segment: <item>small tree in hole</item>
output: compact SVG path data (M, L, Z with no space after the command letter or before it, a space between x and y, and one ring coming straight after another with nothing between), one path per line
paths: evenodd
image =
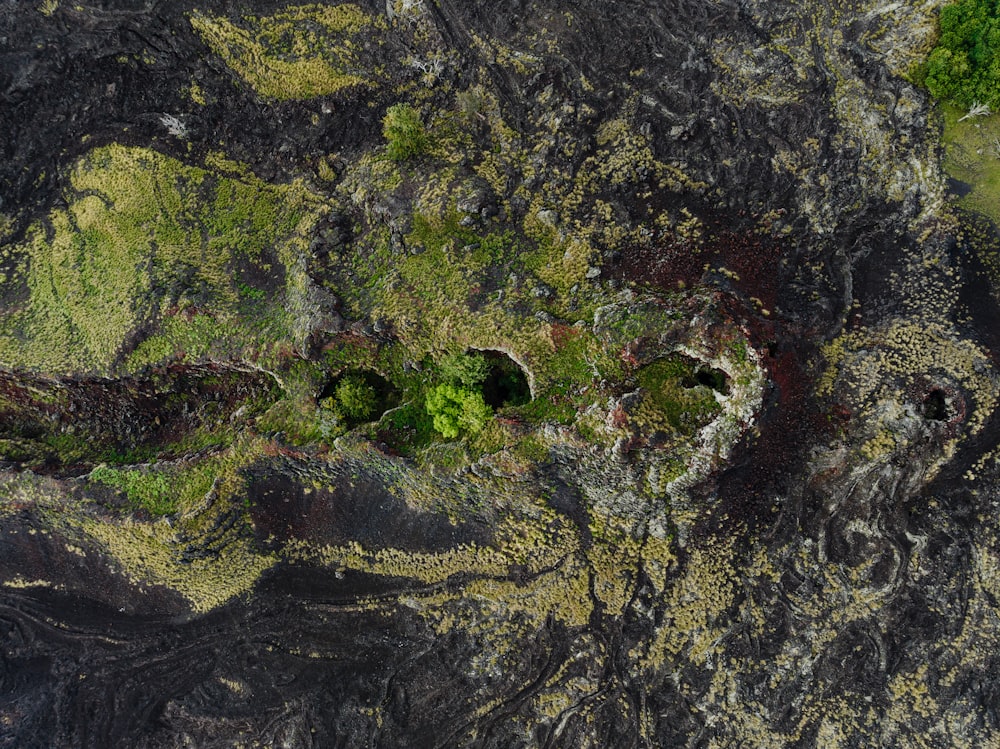
M493 414L492 409L485 402L481 393L475 390L448 383L443 383L428 391L425 402L427 413L432 417L434 429L447 438L452 439L457 437L464 431L474 434L480 432Z
M363 420L370 417L374 411L377 403L377 395L375 390L361 375L346 375L337 385L330 405L334 411L344 418Z

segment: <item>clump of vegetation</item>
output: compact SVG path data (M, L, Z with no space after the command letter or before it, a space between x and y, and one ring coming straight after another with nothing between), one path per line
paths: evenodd
M163 474L127 469L117 469L99 465L89 475L90 480L123 492L134 508L142 508L154 515L166 515L175 511L177 502L170 492L166 478Z
M427 412L432 418L434 429L447 438L454 438L463 432L473 435L479 433L493 414L493 409L511 405L521 405L530 400L524 375L507 357L491 352L489 357L480 352L448 355L438 364L438 376L443 381L428 393L425 401Z
M333 396L324 399L323 406L346 419L361 421L368 419L375 412L378 399L376 391L361 375L351 374L342 378L336 387Z
M202 38L223 61L261 95L277 100L304 99L333 94L351 86L367 85L370 81L354 72L368 68L352 39L362 32L369 35L384 25L380 19L367 15L357 5L346 4L334 6L313 5L291 6L272 16L259 17L245 16L239 25L223 17L212 17L196 12L191 15L191 24Z
M940 15L940 36L939 41L918 73L934 96L966 108L979 104L995 108L1000 107L1000 8L994 0L959 0L953 4L942 8Z
M480 387L489 374L489 365L485 357L481 354L475 354L460 354L448 356L442 360L439 366L442 379L453 384L459 385L470 389Z
M463 431L472 434L480 432L493 414L492 410L485 402L481 393L470 388L458 386L450 383L441 383L427 393L425 404L427 412L432 418L434 429L447 438L457 438Z
M388 157L395 161L401 161L424 154L430 148L430 140L420 115L413 107L407 104L397 104L389 107L383 120L383 134L387 142L386 151Z

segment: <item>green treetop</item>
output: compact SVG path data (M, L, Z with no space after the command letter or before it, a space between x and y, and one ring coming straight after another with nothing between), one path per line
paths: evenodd
M940 37L921 72L929 91L937 98L968 108L977 104L986 105L995 110L1000 108L1000 0L959 0L940 11Z
M448 439L457 438L463 430L473 434L478 433L492 416L492 410L478 391L448 383L438 385L428 392L426 398L426 410L432 418L434 429Z
M337 385L334 396L335 402L334 407L336 411L344 417L354 419L363 420L371 416L377 404L377 395L373 387L366 382L363 377L356 375L347 375Z

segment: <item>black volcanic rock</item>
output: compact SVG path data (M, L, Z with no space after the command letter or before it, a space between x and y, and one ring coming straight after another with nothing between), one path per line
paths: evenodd
M997 743L1000 541L997 523L997 298L977 245L995 240L995 228L950 208L933 107L908 75L935 33L933 8L915 3L657 2L368 2L360 5L45 3L0 6L0 737L0 747L453 747L990 746ZM449 380L443 360L476 349L523 372L516 405L492 397L488 421L447 440L426 405L435 387L479 387ZM370 372L395 393L367 422L345 420L323 388L353 371ZM389 159L381 120L392 103L411 105L429 139L416 157Z

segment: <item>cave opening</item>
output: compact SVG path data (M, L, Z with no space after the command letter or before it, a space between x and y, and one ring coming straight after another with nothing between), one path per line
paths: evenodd
M933 421L947 421L950 417L951 413L944 393L941 389L935 388L928 393L923 402L922 409L924 418Z
M715 368L701 367L694 372L692 376L684 378L683 386L687 388L693 388L701 385L709 388L724 395L728 395L729 391L728 377L724 371Z
M482 386L483 400L495 409L526 404L532 400L528 380L524 371L511 357L501 351L489 350L480 351L489 368Z

